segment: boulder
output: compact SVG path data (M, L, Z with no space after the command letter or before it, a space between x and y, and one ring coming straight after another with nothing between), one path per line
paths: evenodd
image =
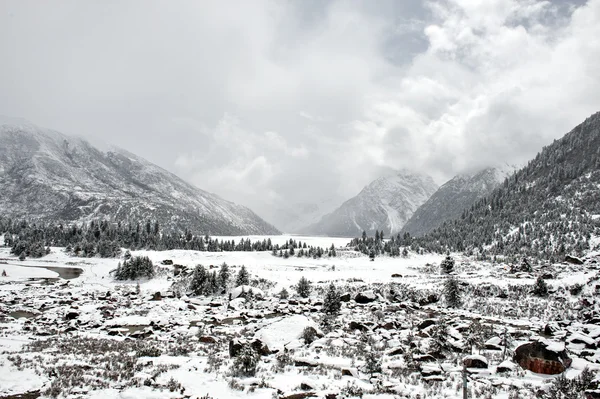
M78 318L79 317L79 313L74 311L69 311L65 316L65 320L73 320Z
M502 348L502 339L499 337L492 337L485 342L484 347L487 350L501 350Z
M234 289L231 293L231 299L235 299L239 297L244 293L249 293L247 292L252 291L253 295L258 298L264 298L265 296L263 291L256 287L252 287L247 285L242 285L244 286L239 286Z
M370 331L369 330L369 328L365 325L361 323L355 321L351 321L348 327L350 331L353 331L358 330L362 332Z
M161 292L155 292L150 300L153 301L158 301L162 300L162 297Z
M170 259L164 259L166 260L162 260L161 263L163 265L173 265L173 261Z
M463 360L463 364L468 368L487 369L488 367L488 360L484 357L480 355L469 355L471 356L466 356Z
M354 299L356 303L363 304L367 304L373 302L377 300L377 295L372 290L368 290L368 291L361 292L356 295Z
M345 293L340 296L340 301L343 302L349 302L351 300L351 296L350 293Z
M566 352L564 344L558 342L554 342L543 339L538 341L527 343L520 346L515 350L514 359L522 368L529 370L535 373L551 375L563 373L570 366L572 361Z
M234 339L229 342L229 353L230 357L237 357L244 346L245 344L244 342L238 339Z
M400 274L395 273L390 276L393 278L400 278L404 277Z
M342 368L341 371L342 376L348 376L356 378L359 378L359 374L356 368Z
M212 344L216 344L217 342L217 341L214 337L208 336L202 336L199 338L199 342L203 343Z
M496 371L498 373L502 373L514 371L516 369L516 365L512 362L509 360L505 360L497 366Z
M582 259L575 256L570 255L566 255L565 258L565 262L578 265L583 265L584 263L584 261Z
M427 328L436 324L436 321L432 319L427 319L425 320L419 324L418 328L419 330L423 330Z

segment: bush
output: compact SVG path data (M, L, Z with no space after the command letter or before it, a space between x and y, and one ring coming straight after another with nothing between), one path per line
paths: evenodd
M246 266L242 266L237 275L235 282L236 287L238 286L245 285L249 285L250 281L250 276L245 267Z
M235 376L254 376L260 359L260 354L252 348L252 346L246 343L241 350L239 354L235 359L232 365L232 374Z
M440 266L442 272L447 274L451 273L454 269L455 262L453 258L449 255L442 261L442 262Z
M543 297L547 297L549 293L549 291L547 283L543 280L541 276L540 275L537 279L535 284L534 284L532 293L537 296Z
M304 328L301 338L305 341L306 344L309 345L317 339L317 332L314 328L309 326Z
M283 287L279 294L279 298L282 299L287 299L289 298L289 294L287 290L284 288Z

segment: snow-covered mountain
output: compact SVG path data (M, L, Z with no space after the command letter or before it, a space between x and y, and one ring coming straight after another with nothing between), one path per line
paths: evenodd
M2 118L0 122L0 213L4 216L51 221L85 221L96 218L114 221L130 221L157 220L166 229L189 229L195 232L220 235L247 234L278 234L277 229L267 223L249 209L192 186L176 176L153 164L122 149L114 148L100 150L84 139L72 137L19 120Z
M456 176L443 185L422 205L417 209L401 230L401 235L407 232L414 236L422 236L440 225L445 221L460 217L463 210L469 208L479 199L489 194L504 181L506 177L514 171L515 167L504 166L499 168L487 168L471 175L464 174Z
M369 234L382 230L387 234L394 234L398 232L417 208L427 200L435 191L437 186L431 177L409 171L404 170L389 176L381 177L369 184L356 196L345 202L334 211L322 217L318 222L303 229L301 233L322 235L355 237L365 231Z

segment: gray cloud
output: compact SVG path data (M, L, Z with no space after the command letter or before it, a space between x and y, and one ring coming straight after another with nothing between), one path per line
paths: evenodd
M34 2L9 0L0 3L0 114L20 116L67 133L99 137L148 158L202 188L253 208L268 220L279 225L286 208L298 204L350 197L384 170L411 166L428 172L441 183L454 174L497 163L523 163L551 141L600 108L600 42L600 1L468 0L401 1L292 1L174 2L155 1L89 2L76 1Z

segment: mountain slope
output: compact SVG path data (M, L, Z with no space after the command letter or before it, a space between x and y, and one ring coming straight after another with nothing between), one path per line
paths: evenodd
M473 175L458 175L443 185L422 205L418 208L402 229L400 234L409 233L414 237L422 236L440 225L445 221L460 217L463 210L470 207L479 199L489 194L500 185L507 175L506 171L496 168L487 168Z
M4 216L52 221L85 221L96 218L118 221L142 221L147 219L156 220L166 229L189 229L199 233L222 234L278 234L277 230L247 208L224 200L216 195L200 190L157 166L124 150L114 148L105 152L98 149L83 139L71 137L27 123L4 123L0 122L0 212Z
M591 237L600 235L600 142L600 113L596 113L563 137L545 148L526 166L508 179L488 196L480 200L463 214L460 219L449 221L416 242L425 248L436 251L453 250L473 250L486 257L491 255L530 256L557 261L569 253L581 254L590 247Z
M407 171L403 171L393 175L380 178L374 181L363 189L358 195L345 202L333 212L322 217L320 221L302 230L306 234L355 237L361 234L363 230L370 234L383 230L387 235L397 233L415 210L433 194L437 187L431 177L417 174Z

